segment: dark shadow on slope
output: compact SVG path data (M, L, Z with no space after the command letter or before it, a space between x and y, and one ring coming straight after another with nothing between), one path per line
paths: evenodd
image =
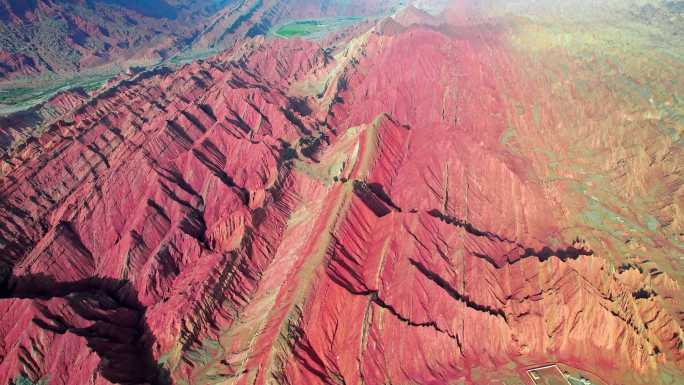
M475 302L467 295L460 293L454 288L443 278L438 274L430 270L423 264L413 259L409 258L409 262L422 274L428 279L436 284L446 292L449 296L458 301L463 303L468 307L478 311L490 314L490 315L500 317L507 321L506 313L501 309L494 308L487 305L479 304Z
M354 194L363 201L364 204L378 217L382 217L388 214L392 211L390 207L378 196L374 194L365 182L355 181L353 183L354 190Z
M566 248L552 249L548 247L544 247L541 249L537 250L530 248L525 248L525 254L521 255L521 259L535 256L541 261L545 261L554 256L565 262L570 259L576 259L582 256L588 256L593 255L593 251L581 248L577 248L573 246L570 246Z
M441 220L447 223L458 227L462 227L467 232L473 235L480 237L485 237L489 239L494 240L511 243L515 243L514 242L499 235L491 232L480 230L464 220L447 215L446 215L435 209L428 211L428 214Z
M402 211L392 200L385 190L381 183L368 183L368 189L371 191L389 206L396 210L396 211L400 212Z
M144 16L155 18L160 18L175 19L178 15L178 10L173 6L163 0L99 0L103 3L118 6L132 10Z
M517 253L511 252L507 259L506 263L511 264L523 259L531 257L536 257L542 262L547 260L554 256L563 261L578 259L579 257L593 255L593 251L585 247L580 248L573 246L562 248L553 249L547 246L540 249L534 249L495 233L478 229L470 223L464 220L443 214L434 208L428 214L454 226L461 227L468 233L477 237L484 237L492 241L500 242L509 244L517 250ZM495 258L485 254L475 252L473 255L477 257L485 260L497 268L501 268L503 264L498 262Z
M101 361L99 368L100 374L106 379L114 383L134 384L171 385L170 374L167 369L157 364L152 353L153 336L144 316L146 309L140 302L137 294L130 282L108 278L89 278L72 282L58 282L53 277L43 274L31 274L33 275L5 277L0 283L0 298L32 299L41 316L33 319L34 325L58 334L72 333L85 338L88 347L100 357ZM64 317L51 311L45 302L55 298L64 299L70 308L60 314L71 312L81 318L92 322L88 327L77 327Z

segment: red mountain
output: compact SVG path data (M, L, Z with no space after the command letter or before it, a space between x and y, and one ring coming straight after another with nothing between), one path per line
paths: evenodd
M444 12L439 21L412 10L407 18L388 19L354 37L339 37L333 50L312 41L252 38L217 56L178 69L147 71L103 92L3 159L0 187L0 255L3 269L0 332L0 383L97 384L540 384L544 383L677 384L684 371L681 247L681 149L676 138L684 130L675 113L658 115L656 109L678 109L675 98L683 65L657 50L648 59L578 30L559 31L544 22L463 6ZM668 84L646 97L631 84ZM615 67L614 54L637 66ZM579 40L559 47L568 32Z
M29 75L70 73L104 67L152 64L186 51L203 51L230 47L237 39L266 33L271 26L287 18L318 17L329 15L350 15L361 16L377 14L390 8L396 2L366 1L336 2L322 2L307 0L282 1L262 0L235 1L231 0L207 1L189 0L180 1L160 0L131 1L127 0L70 0L66 1L46 0L0 0L0 81Z

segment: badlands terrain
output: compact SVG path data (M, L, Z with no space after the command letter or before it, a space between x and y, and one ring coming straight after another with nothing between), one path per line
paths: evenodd
M423 1L404 3L353 1L22 1L2 0L0 72L16 97L0 120L0 384L27 385L145 384L512 385L683 385L684 381L684 153L684 2L655 0ZM90 87L64 87L28 106L16 79L37 85L45 77L84 79L117 61L125 68ZM60 25L47 39L31 30Z

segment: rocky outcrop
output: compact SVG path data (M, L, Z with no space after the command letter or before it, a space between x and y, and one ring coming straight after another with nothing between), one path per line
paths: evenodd
M0 80L9 80L40 74L62 74L97 69L111 72L113 68L125 68L142 64L154 64L182 53L210 51L229 48L241 38L267 34L271 27L289 18L315 18L340 15L357 16L374 16L388 11L396 2L377 1L323 2L303 0L280 1L264 0L202 2L198 1L114 1L62 2L49 0L23 1L2 0L0 4Z
M467 23L445 20L437 26L389 21L350 40L340 50L327 50L311 41L254 38L212 58L171 70L147 72L116 84L2 159L0 190L0 251L2 272L0 381L9 382L20 377L57 384L153 383L158 384L404 384L485 383L497 380L528 381L526 368L550 362L560 362L603 379L608 384L663 384L684 369L680 279L675 270L662 271L670 260L641 244L629 256L611 245L607 231L586 219L592 203L581 203L584 192L544 173L543 145L564 143L563 116L551 97L554 87L518 88L528 81L526 70L541 65L516 49L505 36L514 32L496 21ZM587 98L569 82L560 82L576 99L562 108L581 107ZM590 156L560 162L555 172L571 174ZM660 250L678 251L658 230L653 232ZM614 138L603 126L595 123L600 136ZM637 250L653 251L652 258L638 257ZM519 128L511 139L511 124Z

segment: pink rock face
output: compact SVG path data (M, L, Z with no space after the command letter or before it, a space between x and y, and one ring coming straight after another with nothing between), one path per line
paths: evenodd
M336 1L293 0L283 1L270 0L220 1L213 2L182 0L177 1L157 0L134 1L120 0L61 1L49 0L0 0L0 21L7 38L0 41L0 82L44 73L59 74L106 68L108 73L116 65L124 68L129 65L154 64L178 54L202 53L208 50L225 49L243 37L268 34L270 27L289 19L343 16L366 16L384 14L399 1L357 0L340 2Z
M24 75L36 74L37 70L34 60L26 55L20 54L12 54L6 51L0 50L0 61L3 65L0 70L0 78L8 77L12 74L18 73Z
M529 58L517 52L505 38L506 26L443 21L436 27L433 19L412 11L405 20L385 21L332 54L313 41L253 38L211 59L191 63L174 72L162 69L144 73L89 100L75 112L3 159L0 186L0 253L3 270L0 330L0 384L23 378L55 384L434 384L531 383L525 369L552 362L567 365L608 384L667 384L662 368L676 378L683 371L681 288L676 277L657 272L658 261L629 262L600 242L568 235L571 219L582 210L567 184L540 181L538 158L510 150L503 141L512 119L536 120L519 112L521 100L541 101L543 109L555 107L543 87L521 90ZM560 125L560 116L544 115L550 128Z

